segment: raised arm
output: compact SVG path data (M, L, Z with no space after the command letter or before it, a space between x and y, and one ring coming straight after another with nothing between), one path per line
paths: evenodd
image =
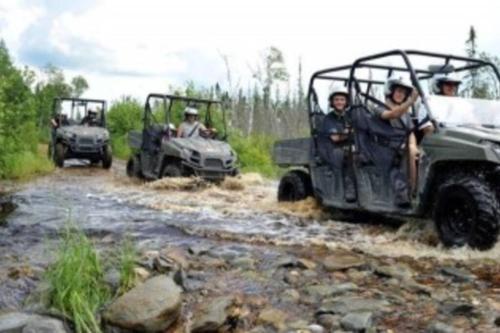
M381 118L386 120L399 118L404 114L410 110L410 108L415 102L418 98L419 97L417 89L413 89L411 94L407 100L403 103L399 105L391 106L389 110L387 110L383 111L380 115Z

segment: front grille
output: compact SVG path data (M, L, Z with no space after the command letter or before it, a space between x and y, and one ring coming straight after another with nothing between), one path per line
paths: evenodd
M206 159L205 162L206 167L215 168L222 168L223 164L221 160L219 159Z
M91 138L87 137L82 137L78 139L78 143L83 145L87 145L90 144L90 145L94 144L94 139L90 137Z

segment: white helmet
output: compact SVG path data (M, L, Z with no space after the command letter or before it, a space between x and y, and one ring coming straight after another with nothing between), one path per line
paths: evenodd
M336 86L331 89L329 96L329 100L331 100L332 97L336 95L344 95L348 99L349 93L346 87L342 86Z
M164 128L163 126L164 131L170 130L172 131L176 131L176 126L172 123L167 124L169 125L165 124L164 123Z
M399 86L407 89L411 92L413 90L413 86L410 80L404 77L400 76L390 76L392 77L388 78L384 86L384 94L386 97L391 96L393 92L395 87Z
M198 110L195 108L190 107L186 107L184 111L184 115L186 116L191 115L198 116Z
M462 82L455 73L451 73L447 74L439 73L440 74L435 74L432 80L432 86L431 86L433 93L437 94L441 94L442 93L441 89L441 85L444 83L448 83L456 85L460 85Z

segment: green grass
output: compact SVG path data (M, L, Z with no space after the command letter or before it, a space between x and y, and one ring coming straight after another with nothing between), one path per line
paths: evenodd
M126 135L112 137L112 143L113 155L118 158L121 159L126 160L131 156L132 152L129 146L128 141L128 134L124 134Z
M110 300L111 294L103 279L102 262L93 244L81 231L68 226L63 235L62 240L55 263L48 268L46 276L51 287L49 297L51 306L57 309L74 321L76 332L81 333L93 332L97 333L101 331L96 315L101 307Z
M3 156L2 155L3 167L0 171L0 178L23 180L28 179L34 176L51 172L54 168L53 164L47 157L47 147L44 145L39 145L38 151L35 153L31 151L25 151L14 153L10 153Z
M134 269L138 257L136 248L133 243L130 239L126 239L123 243L120 252L119 264L120 278L120 286L118 292L119 295L123 294L133 288L136 284L136 277Z
M271 154L275 139L269 136L257 135L253 135L246 137L239 134L232 134L229 138L229 142L238 155L238 157L242 172L257 172L268 178L275 178L280 174L280 169L273 163Z

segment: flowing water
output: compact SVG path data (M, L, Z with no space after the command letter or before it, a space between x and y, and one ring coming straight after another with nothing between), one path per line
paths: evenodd
M411 221L400 226L396 223L379 223L385 219L368 217L352 222L343 222L338 219L353 219L325 211L312 199L296 203L277 204L276 195L277 182L262 179L259 175L249 174L217 184L209 184L196 179L167 179L146 183L127 178L122 163L108 171L75 163L49 175L19 186L11 198L18 208L4 219L4 224L0 228L0 308L18 308L37 282L36 276L51 261L61 233L70 223L75 224L103 248L116 245L125 237L133 238L141 249L160 249L167 245L216 244L232 248L236 253L252 251L265 254L268 259L289 248L304 252L328 253L329 250L341 248L386 257L432 258L436 261L498 259L500 255L500 244L490 251L480 252L467 249L445 250L438 245L431 222Z

